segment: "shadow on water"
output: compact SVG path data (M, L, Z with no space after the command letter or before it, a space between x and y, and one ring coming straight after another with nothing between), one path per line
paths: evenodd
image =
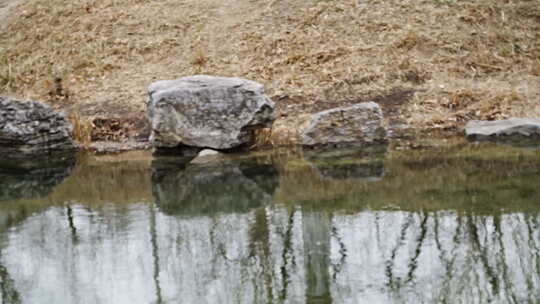
M442 148L423 152L397 151L364 154L359 152L286 154L232 158L220 162L194 165L178 158L151 158L147 155L119 159L114 157L84 158L71 170L71 174L34 198L18 197L0 204L0 217L26 208L26 215L0 230L0 291L4 303L229 303L354 303L359 300L374 303L536 303L540 295L540 152L488 146L466 146L457 148Z

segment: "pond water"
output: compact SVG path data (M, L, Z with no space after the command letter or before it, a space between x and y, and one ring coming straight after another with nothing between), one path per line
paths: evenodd
M538 303L540 297L540 151L488 145L472 145L463 143L424 151L390 151L382 154L350 151L341 154L288 152L256 155L201 165L185 164L184 160L171 158L153 159L149 152L136 152L115 156L83 156L74 163L22 172L12 169L0 170L0 288L2 303Z

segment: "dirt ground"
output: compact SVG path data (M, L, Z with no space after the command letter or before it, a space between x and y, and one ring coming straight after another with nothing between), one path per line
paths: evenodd
M371 99L380 103L393 134L408 129L420 135L432 132L458 132L469 119L498 119L513 116L540 117L540 0L503 1L493 0L462 1L458 0L351 0L333 1L311 0L171 0L154 1L136 0L28 0L24 2L0 0L0 7L8 3L10 14L0 9L0 25L0 80L0 94L46 101L56 107L67 111L77 123L78 136L81 141L122 141L145 138L149 132L145 114L146 88L153 81L197 74L243 77L266 84L268 95L276 102L278 118L273 128L260 133L260 143L277 145L295 142L297 126L312 112Z

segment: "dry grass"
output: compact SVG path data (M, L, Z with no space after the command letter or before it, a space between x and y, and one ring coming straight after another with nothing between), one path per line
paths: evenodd
M73 103L64 105L68 110L77 105L84 115L117 115L144 116L147 85L153 81L201 73L249 78L266 84L269 94L276 99L301 96L302 103L289 109L277 102L280 117L266 142L282 143L292 140L300 114L341 101L356 100L363 96L375 96L397 89L411 89L417 92L404 111L407 121L417 128L454 128L470 118L493 119L510 116L540 116L540 0L505 1L491 0L462 1L422 0L391 1L371 0L316 1L310 0L170 0L154 1L132 0L29 0L16 9L12 20L0 35L0 93L39 99L50 99L50 85L59 76Z
M84 118L77 112L72 112L68 119L72 123L73 127L73 137L82 147L87 148L90 144L92 140L92 133L93 125L92 120L88 118Z

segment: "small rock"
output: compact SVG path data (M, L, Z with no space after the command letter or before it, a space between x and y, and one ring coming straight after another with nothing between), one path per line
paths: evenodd
M466 136L469 140L480 141L536 141L540 142L540 119L532 118L511 118L506 120L490 121L471 121L466 124L465 131Z
M205 149L201 151L200 151L198 155L193 159L192 159L190 163L195 164L203 164L208 163L219 160L224 154L221 153L217 151L209 149Z
M71 124L65 117L63 113L54 111L51 107L43 103L35 101L21 101L0 97L0 159L18 159L32 157L36 157L50 158L71 155L77 150L77 146L71 136L73 128Z
M217 151L209 149L203 149L198 155L199 157L212 156L213 156L221 154Z
M341 107L320 112L313 115L301 133L301 138L303 146L318 147L367 146L386 142L386 131L382 124L383 120L383 114L378 104L373 102L366 102L347 107Z
M149 94L148 111L152 129L150 139L156 150L174 148L180 146L217 149L219 150L230 149L249 144L254 140L253 131L259 128L270 127L274 120L274 104L264 93L264 86L253 81L237 78L229 78L198 75L172 80L155 82L149 86Z

